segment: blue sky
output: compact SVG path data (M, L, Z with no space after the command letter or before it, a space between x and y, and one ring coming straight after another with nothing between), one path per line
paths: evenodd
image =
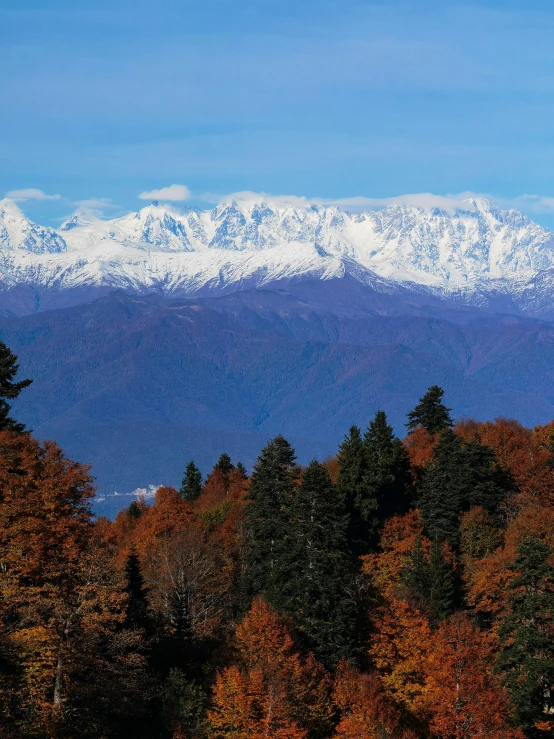
M142 206L138 194L177 183L189 187L192 205L235 191L247 190L331 200L354 197L386 198L408 193L429 192L443 195L468 191L492 195L502 204L519 206L538 221L554 227L554 4L551 0L455 2L319 0L0 0L0 194L32 188L60 198L22 201L22 208L33 218L54 224L80 201L103 200L106 215Z

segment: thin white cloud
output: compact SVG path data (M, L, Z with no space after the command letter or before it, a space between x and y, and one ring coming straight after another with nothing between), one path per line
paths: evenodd
M407 194L393 197L379 198L360 196L345 198L309 198L301 196L272 195L267 193L256 193L248 191L243 191L226 195L218 195L211 193L204 194L201 199L207 202L215 203L242 202L255 202L266 201L285 207L308 208L315 205L326 206L335 206L350 210L360 211L367 210L375 210L396 204L425 208L425 209L436 208L447 210L463 207L470 209L476 207L469 200L486 197L469 192L456 195L449 195L443 196L426 193Z
M189 200L192 194L190 190L187 186L180 184L172 184L172 185L156 190L142 192L138 197L143 200L181 201Z
M31 200L41 201L56 200L61 200L62 196L59 194L50 195L39 189L35 188L25 188L23 189L11 190L5 196L16 201L22 201L20 202Z
M491 198L499 207L524 211L529 213L544 214L549 214L554 213L554 196L547 196L528 194L517 196L510 198Z
M323 204L334 205L348 209L376 209L394 205L401 205L426 209L437 208L448 211L458 208L466 208L471 210L476 206L470 201L487 197L469 192L453 195L436 195L432 193L416 193L384 198L357 197L327 200Z
M361 196L341 198L310 198L292 195L288 196L242 191L225 195L207 193L201 196L202 200L209 203L250 202L266 201L281 207L309 208L315 205L340 207L345 210L360 212L370 210L377 210L396 204L427 209L438 208L450 212L456 209L474 210L477 206L476 201L487 200L503 210L515 209L530 214L554 214L554 196L546 196L527 194L510 197L503 197L492 194L470 192L470 191L454 194L438 195L431 193L414 193L382 198Z
M102 211L106 210L115 209L119 207L112 202L110 198L92 198L88 199L74 201L73 205L86 209Z

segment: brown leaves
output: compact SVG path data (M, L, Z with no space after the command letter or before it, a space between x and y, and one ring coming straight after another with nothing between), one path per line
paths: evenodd
M208 539L197 522L191 522L180 532L163 534L143 545L143 574L148 587L150 604L155 613L162 616L164 622L173 628L181 628L176 622L179 613L184 614L187 620L187 626L197 638L214 636L231 611L234 597L233 563L229 561L224 549L213 546L213 542Z
M25 593L25 602L30 598L32 588L35 597L42 593L51 598L54 588L63 588L69 593L72 586L71 580L78 570L82 551L89 534L90 518L88 503L94 492L87 467L68 460L54 443L48 442L42 447L30 435L18 435L8 432L0 432L0 548L3 574L0 584L1 589L9 588L12 606L17 603L18 594Z

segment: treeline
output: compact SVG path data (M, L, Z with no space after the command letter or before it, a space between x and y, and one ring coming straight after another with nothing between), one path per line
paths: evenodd
M432 387L408 416L406 439L396 439L383 411L377 413L364 432L352 426L334 458L300 467L289 443L279 435L263 449L250 476L224 453L205 480L193 462L187 464L181 489L160 488L152 505L138 499L112 521L90 515L93 482L86 467L68 460L54 443L41 444L10 416L9 404L29 382L16 382L16 358L0 344L0 736L33 738L314 739L532 739L554 735L554 423L530 430L511 420L453 422L441 388Z

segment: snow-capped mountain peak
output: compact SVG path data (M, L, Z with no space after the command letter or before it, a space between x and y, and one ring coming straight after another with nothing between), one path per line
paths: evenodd
M71 230L75 228L93 225L93 224L97 224L102 221L102 220L95 210L83 207L79 207L73 214L62 223L58 229L58 231L63 232Z
M37 254L47 253L51 254L64 252L67 248L64 240L58 235L54 229L37 225L27 218L13 200L5 197L0 203L0 251L7 250L18 250L31 252Z
M545 275L554 270L554 234L515 210L502 210L486 199L472 198L447 208L394 204L380 210L351 213L334 206L315 205L305 201L251 196L227 200L208 210L184 209L154 202L138 211L104 221L81 208L55 230L33 224L12 201L0 201L0 285L35 285L43 289L120 288L142 292L154 289L168 294L225 291L295 279L331 279L349 274L362 283L393 291L395 285L419 286L439 294L472 295L488 290L509 294L534 280L539 284L550 284Z

